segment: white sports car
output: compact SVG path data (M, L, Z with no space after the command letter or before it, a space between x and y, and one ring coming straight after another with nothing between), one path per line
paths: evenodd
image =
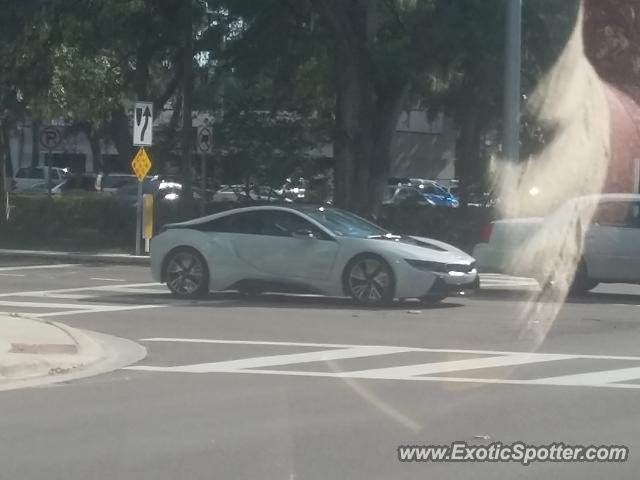
M425 238L396 236L354 214L334 208L300 205L286 206L260 206L236 209L181 223L169 225L151 241L151 265L154 278L166 285L175 296L183 298L198 297L210 291L236 290L249 294L264 292L312 293L333 296L350 296L359 303L369 305L385 304L396 298L417 298L433 303L460 292L478 288L479 280L474 259L462 251L442 242Z

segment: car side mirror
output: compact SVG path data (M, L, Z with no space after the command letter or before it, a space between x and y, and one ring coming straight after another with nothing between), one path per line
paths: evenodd
M293 232L292 236L297 239L313 239L315 238L314 233L307 229L302 229L294 232Z

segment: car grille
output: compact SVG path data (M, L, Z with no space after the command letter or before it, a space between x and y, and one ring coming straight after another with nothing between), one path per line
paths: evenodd
M472 271L475 267L475 262L471 264L447 264L446 267L446 271L449 272L468 273Z

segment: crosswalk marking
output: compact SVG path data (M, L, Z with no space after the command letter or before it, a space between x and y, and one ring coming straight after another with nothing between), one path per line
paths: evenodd
M42 318L84 314L125 311L166 307L166 305L146 304L136 304L132 298L132 304L124 304L120 302L115 305L91 303L70 303L69 300L75 300L80 301L95 297L102 294L111 293L122 295L137 295L149 293L158 294L167 292L165 288L158 288L161 284L153 283L135 283L118 285L102 285L46 290L8 292L0 294L0 311L9 309L13 312L18 312L22 309L36 309L35 313L29 311L29 315ZM38 310L55 310L42 312Z
M536 380L536 382L542 382L547 384L562 385L568 386L573 385L588 385L596 383L601 384L613 384L611 383L640 379L640 367L629 368L592 372L581 374L552 377L544 378Z
M16 292L0 293L0 297L26 296L27 297L36 297L54 293L66 293L87 291L110 292L126 292L131 289L136 289L136 293L139 287L149 287L151 286L160 287L160 284L153 282L155 283L137 283L121 285L90 286L84 287L78 287L59 289ZM160 288L152 292L157 293L161 291ZM162 291L166 291L165 287Z
M350 359L383 355L406 352L412 349L397 347L370 347L365 346L340 349L301 353L249 358L227 361L180 366L165 368L166 372L199 373L229 372L240 370L296 364L335 360ZM130 369L152 369L155 367L130 367Z
M20 266L4 267L0 267L0 271L13 271L28 270L51 269L68 268L78 266L73 264L53 264L49 265L38 265Z
M576 357L565 355L531 354L525 353L519 354L462 360L423 364L368 370L349 372L351 376L360 378L393 379L433 374L508 366L512 366L569 359Z
M498 274L484 273L480 275L480 285L482 289L535 289L539 288L538 282L533 278L510 276L511 275Z
M451 349L435 349L411 347L331 344L307 342L279 342L273 341L172 338L147 338L140 341L149 342L205 343L237 345L270 345L284 347L318 347L324 350L303 353L297 352L189 365L167 366L139 365L127 367L126 370L178 373L234 373L334 378L338 379L387 380L467 383L556 387L561 386L636 389L640 389L640 383L616 383L640 379L640 356L622 356L492 351ZM437 376L443 373L448 373L505 367L516 367L529 364L538 364L543 371L546 365L558 364L567 360L581 360L595 362L607 360L624 360L636 362L639 366L633 367L554 377L540 375L538 379L517 379L517 369L510 369L506 374L509 378L496 378ZM388 358L409 352L463 354L476 357L461 360L441 361L371 369L343 370L334 361L362 358ZM308 364L313 362L327 362L331 367L331 371L306 370L296 369L296 365ZM290 366L290 369L273 369L274 366Z

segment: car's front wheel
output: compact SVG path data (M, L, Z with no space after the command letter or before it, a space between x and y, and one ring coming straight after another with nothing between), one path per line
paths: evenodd
M349 262L345 269L343 277L345 292L355 300L359 304L371 306L383 305L389 303L393 300L395 285L393 273L388 263L378 256L369 254L364 254L356 257Z
M179 298L200 298L208 292L209 276L207 265L205 260L199 253L194 250L185 248L181 248L170 253L166 265L166 282L169 289L173 295Z

